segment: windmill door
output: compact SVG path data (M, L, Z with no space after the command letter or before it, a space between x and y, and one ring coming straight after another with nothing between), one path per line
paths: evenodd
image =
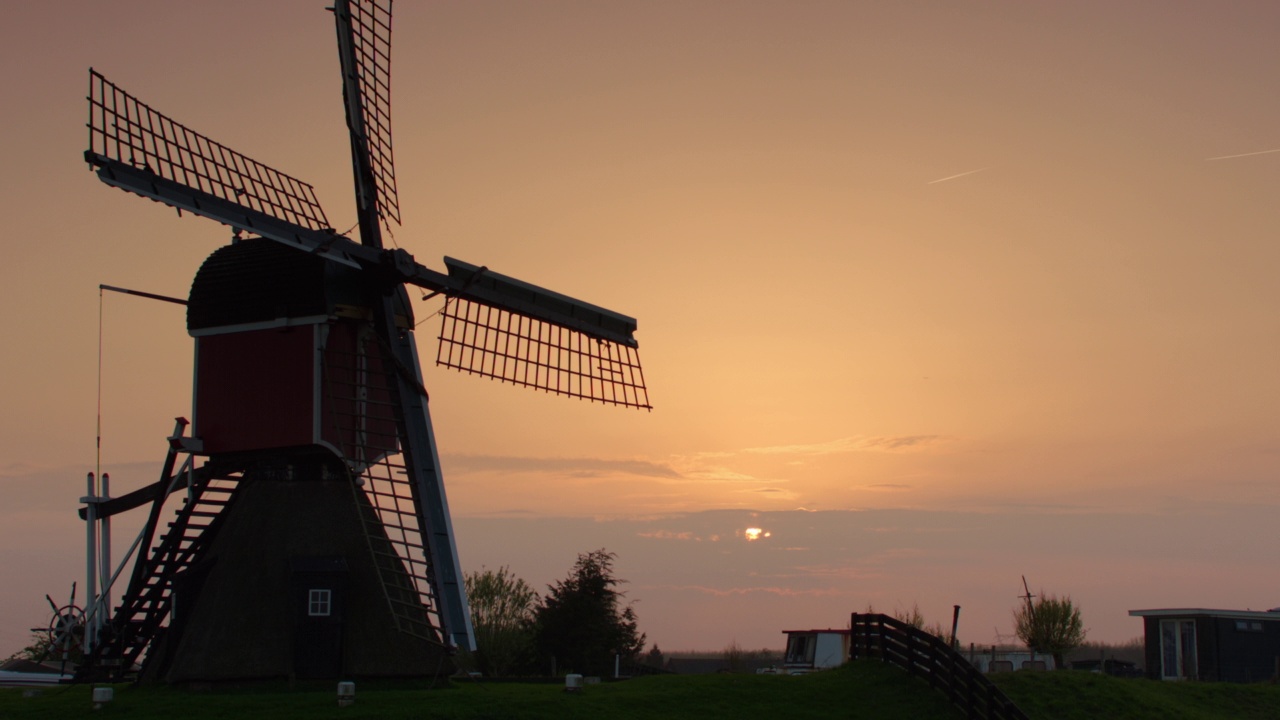
M336 679L343 673L343 619L345 604L346 566L342 558L295 558L292 562L292 593L294 624L294 676L299 679Z

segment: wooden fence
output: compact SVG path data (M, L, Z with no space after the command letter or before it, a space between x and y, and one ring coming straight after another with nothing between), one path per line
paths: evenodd
M939 638L884 614L867 614L853 613L851 620L850 658L877 658L900 667L910 674L927 680L931 686L946 694L970 719L1003 720L1027 720L1027 716L998 688L960 653Z

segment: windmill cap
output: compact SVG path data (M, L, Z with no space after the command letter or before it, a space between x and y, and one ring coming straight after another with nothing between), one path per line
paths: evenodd
M204 330L267 323L283 318L325 318L333 314L338 305L362 305L356 272L332 262L270 240L255 238L239 241L219 248L204 261L192 283L187 310L188 331L194 336Z

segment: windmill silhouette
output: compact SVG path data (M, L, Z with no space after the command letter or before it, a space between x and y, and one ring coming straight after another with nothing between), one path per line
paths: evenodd
M443 273L423 266L404 250L384 248L382 231L400 219L390 129L391 0L337 0L334 8L358 216L359 243L333 230L310 185L238 153L152 109L90 69L88 162L104 183L233 227L233 241L210 254L195 276L187 303L187 327L196 345L192 421L178 418L159 481L120 498L89 498L82 512L91 521L150 505L127 587L109 620L92 624L83 678L125 679L141 661L141 679L173 682L285 677L307 678L413 676L444 672L452 649L474 647L468 609L413 332L416 326L406 286L444 298L436 364L552 393L634 408L650 408L631 318L449 257ZM181 497L175 512L165 513L166 499Z

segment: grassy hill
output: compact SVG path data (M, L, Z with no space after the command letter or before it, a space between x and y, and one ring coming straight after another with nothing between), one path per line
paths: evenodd
M896 669L873 663L856 667L797 677L748 675L654 676L623 682L586 686L580 694L565 694L562 685L489 682L473 683L459 682L446 689L378 688L371 683L357 683L356 705L337 709L334 688L325 683L324 690L290 691L282 688L194 693L165 688L117 687L115 702L92 716L103 718L198 720L202 718L263 717L286 719L363 718L479 720L506 718L556 719L727 718L902 718L961 718L945 700ZM46 690L40 697L24 698L20 690L0 691L0 719L83 717L91 706L89 687Z
M140 720L180 717L184 720L239 717L368 719L379 718L474 720L505 718L558 719L731 718L735 720L811 718L958 719L962 717L941 695L901 671L873 661L860 661L841 669L799 677L742 675L660 676L586 687L580 694L566 694L558 684L496 683L456 683L445 689L359 682L355 706L338 709L332 684L295 689L270 687L198 693L167 688L117 687L116 701L91 716ZM1237 719L1280 718L1280 686L1187 683L1175 684L1117 679L1078 672L1013 673L997 677L997 683L1033 718L1063 720L1105 718ZM0 720L83 717L91 708L89 687L47 689L37 697L24 697L20 689L0 690Z
M1029 716L1036 719L1084 720L1098 718L1114 718L1127 720L1280 720L1280 686L1272 684L1247 684L1186 682L1176 683L1137 679L1122 679L1078 671L1041 673L1004 673L991 676L994 682Z

